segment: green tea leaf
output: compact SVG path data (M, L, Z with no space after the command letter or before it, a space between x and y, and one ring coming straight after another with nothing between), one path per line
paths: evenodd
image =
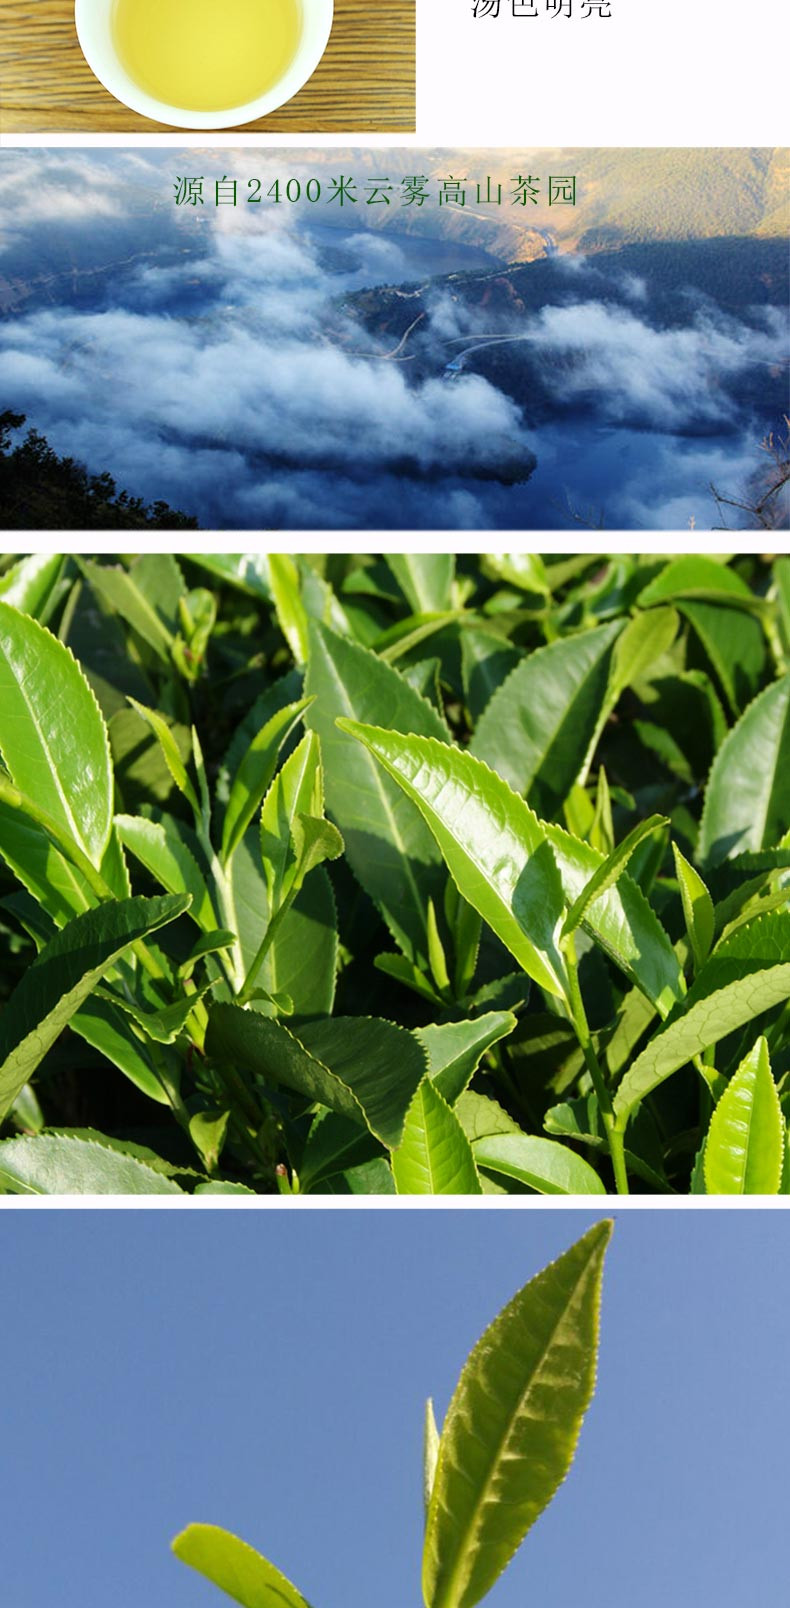
M190 916L205 933L215 933L219 925L204 875L186 838L183 826L172 817L152 812L151 817L135 817L124 815L116 816L116 827L122 843L128 848L165 890L173 894L185 893L191 896Z
M306 724L319 734L324 766L327 806L343 836L347 860L356 878L381 911L390 930L408 960L427 966L426 912L429 898L440 910L446 877L433 837L407 798L370 754L335 724L338 716L387 725L393 732L416 733L446 741L448 734L438 714L394 670L371 653L319 625L311 627L311 654L305 688L316 700L306 715Z
M41 1133L45 1126L44 1116L34 1090L31 1085L25 1085L11 1108L10 1118L15 1127L28 1135L33 1135Z
M765 667L766 646L762 628L758 620L737 608L720 606L700 601L680 601L678 606L693 628L723 689L731 710L736 715L755 696Z
M269 579L269 556L261 552L252 554L188 554L184 555L194 565L207 571L211 576L248 596L267 602L271 601L272 595Z
M108 726L119 799L127 813L132 813L146 805L160 805L164 807L174 802L174 782L159 741L149 724L127 703L112 715ZM171 726L171 732L184 762L188 761L191 745L188 730L183 726ZM133 687L130 694L135 697L141 689Z
M426 1608L472 1608L486 1595L514 1555L532 1525L551 1500L572 1463L580 1427L594 1389L603 1260L613 1224L603 1220L520 1292L485 1332L464 1367L444 1423L426 1530L423 1567L423 1591Z
M310 1053L318 1058L354 1092L364 1110L367 1123L382 1143L391 1147L401 1142L404 1114L427 1070L425 1053L412 1034L388 1021L362 1017L336 1017L301 1024L298 1037Z
M779 1193L784 1196L790 1196L790 1130L786 1124L785 1141L783 1151L783 1167Z
M231 783L247 750L257 734L271 719L274 714L300 698L303 692L303 675L299 670L293 668L263 688L236 727L224 754L217 774L215 794L215 812L220 820L222 812L227 806Z
M565 905L557 867L542 826L525 802L498 776L474 756L429 738L415 737L343 720L340 727L359 739L417 807L433 833L460 893L479 913L533 979L553 995L564 996L566 984L565 963L557 944Z
M452 584L455 572L455 555L448 553L433 554L423 553L388 554L386 560L387 564L415 614L449 611L452 605Z
M300 889L309 874L323 864L340 858L344 849L343 839L335 826L325 819L309 815L298 815L293 822L291 830L295 854L295 869L293 883L295 889Z
M442 708L441 679L441 661L437 656L399 666L400 672L405 682L441 714Z
M654 815L636 826L612 851L598 868L572 905L563 927L563 937L573 932L581 923L590 907L605 893L619 881L637 847L645 839L668 824L665 817Z
M123 899L131 896L132 889L122 843L113 823L109 840L100 868L101 876L106 887L116 899Z
M556 815L581 770L606 696L612 650L623 625L619 621L561 639L531 653L503 682L484 710L469 750L506 780L516 793L524 795L539 815L551 818Z
M360 1127L358 1121L351 1121L328 1110L322 1110L313 1120L298 1170L302 1193L321 1193L324 1182L358 1166L371 1162L380 1156L380 1146L368 1129Z
M57 594L58 586L66 561L61 554L35 553L22 558L0 577L0 596L5 603L43 623L42 616L48 614L53 594Z
M212 931L208 931L197 941L186 960L178 967L177 976L180 981L188 981L192 976L199 961L220 953L232 947L235 941L235 934L226 928Z
M255 1191L241 1184L225 1180L212 1180L196 1185L193 1192L196 1196L209 1195L244 1195L248 1197L255 1195Z
M482 560L484 572L508 585L545 597L550 596L552 588L551 583L544 561L538 554L521 552L508 554L504 553L488 555Z
M209 1056L220 1064L236 1063L264 1081L291 1089L310 1102L316 1102L352 1121L365 1127L366 1119L362 1104L353 1091L311 1054L285 1026L252 1010L229 1004L216 1004L211 1011L206 1039L206 1049Z
M423 1054L410 1034L389 1024L364 1018L336 1018L330 1021L303 1025L298 1038L281 1024L238 1006L219 1004L211 1010L206 1041L207 1053L214 1059L235 1061L266 1081L284 1085L312 1102L316 1101L352 1121L364 1125L389 1148L399 1145L408 1108L426 1069Z
M145 1036L156 1044L172 1045L183 1031L192 1012L207 991L209 985L188 994L157 1010L147 1010L110 989L97 984L94 997L129 1016Z
M130 564L128 573L138 591L154 611L170 638L178 633L182 623L182 614L187 602L187 590L182 570L176 554L147 552L134 557Z
M132 628L165 664L169 663L174 634L166 626L154 604L126 570L119 566L102 565L90 560L84 560L82 566L95 593Z
M315 1017L331 1013L334 997L338 949L337 916L331 883L323 867L318 867L305 883L279 925L255 983L270 995L290 995L296 1017ZM269 927L270 915L266 885L254 828L249 830L230 863L231 924L238 934L245 976Z
M686 997L634 1061L620 1084L614 1103L617 1116L624 1120L633 1107L663 1080L698 1055L769 1009L784 1002L790 993L790 913L770 913L741 928L720 943L699 974Z
M296 1589L274 1566L248 1545L226 1531L213 1526L196 1524L190 1526L172 1542L172 1549L177 1557L221 1589L244 1608L311 1608Z
M310 700L303 698L276 712L254 739L243 758L233 779L223 823L221 856L224 864L230 859L254 818L274 775L280 750L308 705Z
M459 1098L454 1106L454 1110L468 1138L473 1145L478 1140L502 1134L520 1134L521 1130L513 1118L494 1100L467 1089Z
M682 970L669 937L638 886L627 873L584 910L581 925L587 933L664 1016L683 995L685 986ZM603 855L550 822L545 828L559 871L567 903L570 907L582 896L591 879L605 863Z
M309 555L299 562L301 590L301 600L307 617L325 624L344 636L353 636L354 632L348 613L339 600L334 587L324 574L318 573L322 560L316 555ZM332 568L332 559L328 557L328 567Z
M458 621L460 614L456 611L438 613L416 614L377 636L370 645L383 662L393 664L408 657L434 637ZM413 679L405 669L403 678L413 686Z
M380 1196L395 1195L395 1187L389 1162L381 1155L366 1163L349 1168L342 1173L326 1179L322 1185L320 1192L327 1195L360 1196L376 1195Z
M606 705L612 709L624 690L652 669L656 663L672 646L681 622L677 612L671 607L656 607L629 620L614 648L610 686Z
M476 724L498 688L521 661L521 654L506 638L491 631L467 627L461 634L461 657L463 684L466 701L473 720Z
M457 1118L430 1079L425 1079L418 1090L407 1113L401 1145L392 1153L392 1169L398 1195L478 1195L481 1189L470 1144Z
M173 732L167 721L160 713L141 704L136 699L129 697L129 703L140 718L151 728L159 743L168 769L176 786L188 801L195 815L199 820L201 812L200 804Z
M8 1140L0 1144L0 1184L5 1188L25 1195L183 1195L183 1191L173 1180L132 1156L124 1155L100 1143L63 1135L39 1135Z
M718 559L704 554L690 554L671 560L656 578L640 593L639 602L642 609L679 599L699 599L711 602L720 602L731 606L741 604L748 609L754 605L753 596L749 588L734 571Z
M761 1037L740 1066L721 1097L712 1116L705 1149L704 1168L707 1194L755 1194L774 1195L779 1192L784 1158L785 1126L776 1085L772 1074L767 1042Z
M452 880L448 880L445 899L445 915L451 934L455 954L454 983L457 999L465 999L472 989L480 953L483 923L480 914L461 896ZM473 1000L469 1004L473 1009L479 1001ZM523 978L526 987L525 1000L528 992L528 986ZM522 981L517 986L522 988Z
M414 1030L427 1055L429 1076L443 1098L451 1107L467 1087L479 1065L484 1054L494 1045L514 1030L518 1021L510 1011L492 1012L472 1020L428 1026Z
M23 802L11 800L3 794L3 780L0 776L0 855L41 907L61 927L74 916L95 905L96 899L83 876L55 846L46 832L28 813Z
M302 665L307 661L309 650L309 618L300 594L300 577L297 563L288 555L277 555L271 554L268 561L269 581L279 624L297 665Z
M231 1113L228 1109L223 1111L201 1111L194 1114L189 1121L189 1132L193 1143L207 1171L212 1172L217 1166L224 1145Z
M708 784L699 835L698 856L701 864L714 866L745 851L773 847L790 825L790 674L759 694L724 741L714 762Z
M288 759L273 782L264 800L261 815L261 850L270 911L276 911L291 885L297 862L292 836L295 821L301 815L320 817L323 812L323 781L321 767L319 739L314 732L308 732Z
M615 836L611 794L605 767L601 765L598 772L594 811L588 834L590 845L607 857L614 853L615 845ZM578 793L576 797L578 803Z
M790 559L786 557L779 557L773 567L773 573L780 633L786 656L790 655Z
M337 912L331 881L323 867L318 867L297 895L279 927L259 977L259 982L273 997L284 996L292 1000L294 1016L301 1019L324 1017L331 1013L334 1003L339 950Z
M716 918L712 899L705 883L700 875L689 863L674 843L673 852L681 896L686 928L694 957L695 969L699 970L709 955L715 934Z
M565 1194L586 1195L606 1193L605 1186L593 1168L565 1144L526 1134L506 1134L479 1140L472 1146L477 1165L491 1172L517 1180L542 1194Z
M761 603L734 570L711 555L686 555L669 563L662 572L640 595L639 604L644 607L669 601L674 602L689 622L720 682L732 710L735 714L756 690L766 657L765 643L758 617Z
M439 929L435 907L432 900L429 900L427 910L427 936L429 969L435 985L440 997L445 997L450 988L450 981L446 957Z
M7 1112L31 1074L102 977L134 943L174 919L187 908L188 898L171 896L151 899L136 898L102 906L74 918L37 956L18 985L0 1016L0 1121Z
M108 844L111 832L113 787L109 743L106 728L93 692L69 650L35 621L0 601L0 750L13 783L69 836L98 870Z
M215 596L211 592L201 588L179 597L177 615L180 630L172 649L173 659L180 672L188 681L194 683L199 680L205 665L207 652L217 617L217 604Z
M163 1106L170 1105L169 1097L153 1061L150 1045L146 1045L117 1006L100 999L94 991L71 1019L70 1028L123 1073L146 1097Z

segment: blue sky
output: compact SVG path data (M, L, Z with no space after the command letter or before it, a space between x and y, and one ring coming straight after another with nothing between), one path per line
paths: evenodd
M503 1211L3 1212L0 1217L4 1297L0 1333L0 1468L3 1608L210 1608L227 1600L169 1556L168 1541L190 1519L224 1524L267 1553L317 1608L420 1608L421 1438L424 1397L433 1392L443 1412L467 1351L513 1292L603 1213L515 1208ZM570 1477L487 1602L498 1608L766 1608L786 1591L786 1447L790 1422L786 1376L790 1299L787 1275L790 1216L782 1211L693 1211L687 1208L620 1212L605 1273L600 1381Z

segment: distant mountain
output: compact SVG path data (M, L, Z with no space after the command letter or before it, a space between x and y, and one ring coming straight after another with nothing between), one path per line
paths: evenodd
M424 206L356 207L353 220L363 226L405 233L442 233L508 262L528 261L546 254L545 230L549 230L561 250L600 250L627 243L708 238L718 236L790 236L790 151L785 148L542 148L534 151L417 149L313 151L300 161L298 152L288 152L291 170L306 174L325 168L366 179L387 177L397 181L417 171L436 179L451 176L470 179L464 207L439 207L435 198ZM547 182L550 175L575 175L577 184L575 207L547 206ZM509 200L513 181L520 175L541 179L540 204L514 207ZM504 184L502 206L477 203L476 185L489 177ZM322 208L322 223L347 227L349 209Z
M85 214L26 218L25 192L9 213L9 227L0 252L0 314L13 315L47 305L93 306L102 299L120 300L124 287L147 269L173 269L211 253L215 223L239 233L259 230L269 213L282 225L331 237L363 231L442 242L458 251L456 267L464 267L469 251L508 264L537 260L551 252L608 251L621 245L671 240L790 235L790 152L783 148L541 148L533 151L336 147L308 151L275 148L238 150L151 151L137 163L134 181L123 175L124 214L103 216L86 198ZM246 197L248 179L259 177L264 198L272 179L319 177L323 185L342 174L357 180L358 204L282 204L240 205L233 216L211 205L211 184L228 172L238 175L240 197ZM205 175L207 202L202 208L176 207L171 176L178 170ZM548 207L546 194L550 175L575 175L577 205ZM430 199L423 205L401 205L400 182L415 173L427 176ZM540 204L512 205L513 182L520 175L539 179ZM452 176L467 183L464 207L438 204L439 182ZM393 186L390 205L367 205L366 184L387 179ZM477 202L477 188L489 179L504 186L502 205ZM327 249L327 272L334 265ZM113 164L111 151L101 161Z
M671 149L597 150L574 152L580 176L581 199L577 210L578 231L570 230L580 248L589 249L603 238L606 245L663 240L703 239L718 236L781 235L790 233L789 168L790 153L784 149Z
M556 377L563 368L568 373L586 361L584 305L604 303L609 314L618 309L648 331L686 330L701 318L730 319L742 330L762 330L771 310L785 311L790 293L788 255L785 241L756 237L644 243L582 257L557 257L475 273L456 274L419 286L384 287L359 293L343 302L387 352L397 352L415 383L432 375L477 372L518 402L530 424L566 411ZM777 352L776 363L761 363L719 382L741 409L747 407L773 424L782 419L787 407L787 364ZM582 309L572 349L550 352L530 342L530 321L547 308ZM596 412L595 396L584 401L574 389L567 400L567 413ZM644 357L646 388L650 390L649 357Z

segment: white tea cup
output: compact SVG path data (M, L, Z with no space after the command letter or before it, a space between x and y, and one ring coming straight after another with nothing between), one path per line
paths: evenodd
M113 35L112 16L115 0L75 0L75 23L80 46L87 62L96 77L115 98L139 114L156 121L182 128L202 130L230 128L256 120L281 107L297 93L314 73L326 50L333 22L334 0L300 0L301 30L296 53L277 83L255 99L220 110L200 111L168 104L148 94L127 72L120 59Z

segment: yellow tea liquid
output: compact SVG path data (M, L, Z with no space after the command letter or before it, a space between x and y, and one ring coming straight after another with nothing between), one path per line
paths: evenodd
M234 108L263 95L280 81L298 50L302 24L300 0L115 0L112 17L113 38L118 56L127 73L145 92L166 104L188 110L211 112Z

